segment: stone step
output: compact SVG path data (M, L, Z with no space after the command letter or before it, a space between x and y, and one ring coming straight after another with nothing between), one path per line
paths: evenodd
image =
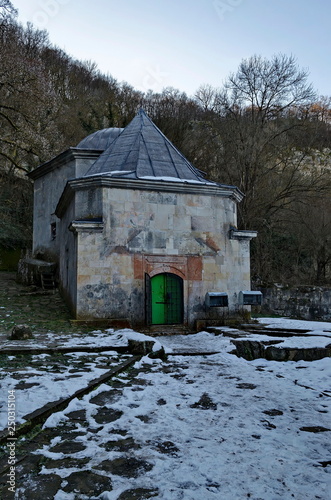
M172 335L185 335L193 333L190 329L183 325L152 325L148 327L146 327L143 329L139 329L140 332L151 336Z

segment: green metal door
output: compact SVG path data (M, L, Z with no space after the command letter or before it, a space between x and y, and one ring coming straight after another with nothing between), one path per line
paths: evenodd
M151 280L151 320L152 324L179 324L183 322L183 280L175 274L165 273L154 276Z
M165 324L165 311L166 291L165 274L155 275L151 280L151 288L152 298L151 302L152 306L152 324Z

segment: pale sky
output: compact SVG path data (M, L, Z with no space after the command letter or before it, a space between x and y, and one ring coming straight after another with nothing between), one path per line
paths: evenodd
M126 81L135 88L144 92L150 89L159 93L164 87L174 87L192 96L201 84L209 84L219 88L230 73L236 71L241 60L256 54L269 58L275 54L282 53L296 57L299 66L308 70L310 74L309 80L320 95L331 96L330 34L331 4L329 0L96 0L11 0L19 12L18 20L24 24L29 21L36 27L48 30L51 43L63 49L75 59L94 61L103 73L110 74L119 82Z

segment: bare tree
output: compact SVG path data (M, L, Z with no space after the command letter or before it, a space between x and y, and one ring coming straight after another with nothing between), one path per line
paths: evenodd
M222 89L213 96L210 89L199 93L199 100L203 99L205 106L212 104L212 109L217 112L217 119L211 122L214 133L218 134L222 152L218 172L214 172L219 181L237 185L246 195L240 211L241 223L248 227L260 222L265 216L266 211L274 211L289 199L294 193L296 185L299 191L305 187L307 180L300 178L300 164L297 160L289 161L295 157L295 146L291 134L294 129L303 129L307 110L315 99L315 95L311 85L307 83L307 72L299 68L293 56L278 55L269 60L256 56L241 62L237 72L229 77ZM278 179L277 183L272 183L276 175Z
M252 116L262 121L277 117L287 111L295 107L308 106L313 102L316 97L315 93L311 85L307 83L308 76L308 72L299 68L294 57L281 54L275 56L270 60L255 55L247 60L243 60L240 65L237 73L231 75L225 85L225 91L223 97L223 106L230 110L235 106L242 108L250 108Z
M210 84L204 84L199 87L194 96L197 102L202 108L204 112L212 111L216 111L218 107L218 99L219 91L211 86Z
M2 18L2 20L9 17L13 17L17 16L17 9L15 9L11 1L9 0L0 0L0 21Z
M295 210L304 200L308 203L312 196L318 197L330 189L331 177L329 168L317 168L314 148L330 145L329 122L329 102L324 98L319 104L313 89L309 83L307 70L301 70L292 56L276 55L270 60L255 56L242 61L236 73L230 75L222 89L213 91L208 85L199 89L195 99L204 113L203 131L208 145L200 147L201 158L208 161L207 172L217 181L238 186L245 194L244 200L239 206L239 223L242 227L257 229L261 235L258 241L253 243L253 271L264 279L269 276L289 276L292 271L293 257L290 253L298 234L293 232L293 217L298 222ZM286 272L281 270L282 265L287 268Z

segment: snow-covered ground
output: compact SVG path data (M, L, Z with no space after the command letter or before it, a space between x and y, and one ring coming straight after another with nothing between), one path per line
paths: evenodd
M61 347L69 348L74 347L86 347L90 348L97 347L115 347L127 345L128 338L136 339L138 335L140 339L150 339L150 337L139 334L129 329L124 329L115 331L114 329L108 329L104 331L96 330L86 334L79 333L75 334L55 334L50 332L45 334L37 335L33 339L19 340L10 340L7 335L4 334L0 335L0 353L9 349L16 349L21 348L25 349L30 348L39 349Z
M4 430L7 423L7 401L5 395L11 390L16 390L16 424L25 422L23 417L42 407L47 403L58 401L59 399L68 397L80 389L86 387L89 382L101 376L124 360L124 356L119 356L117 352L108 350L103 353L95 353L81 352L64 354L59 357L48 354L31 355L28 361L23 360L21 354L9 356L6 367L0 371L0 391L4 396L0 401L0 431ZM129 339L150 340L155 341L155 348L162 347L157 340L129 329L116 331L109 329L104 332L100 331L95 331L86 336L79 335L71 336L48 334L42 336L42 340L36 339L30 339L22 341L13 341L7 340L2 345L2 349L9 348L29 348L40 349L57 346L64 347L102 347L111 346L115 347L127 346Z
M16 390L16 423L25 423L24 417L48 403L57 401L62 398L68 397L80 389L86 387L89 382L101 376L124 360L124 356L119 356L117 352L108 350L103 353L94 353L82 352L62 354L59 359L49 354L41 354L31 355L28 361L24 362L20 354L8 357L7 367L0 372L0 392L5 395L11 390ZM79 347L111 347L127 346L129 339L144 341L149 340L154 341L154 350L161 348L160 343L155 339L129 329L117 330L109 329L105 331L95 331L85 336L80 335L71 336L48 334L42 336L42 340L38 339L30 339L22 341L16 341L6 340L2 345L0 351L10 348L29 348L40 349L57 346L70 348ZM4 396L0 401L0 431L4 430L7 423L7 400Z
M302 330L307 330L315 334L323 333L327 332L331 333L331 323L329 322L308 321L304 320L300 320L285 318L277 317L279 318L259 318L258 321L262 324L271 328L289 329Z
M116 434L116 430L127 429L128 435L142 448L129 453L139 460L146 461L154 467L136 480L112 475L113 490L99 497L105 500L116 500L122 492L131 488L151 488L157 486L159 493L157 497L165 500L190 499L214 499L234 500L246 498L263 499L328 499L330 491L331 469L319 466L319 462L329 460L331 455L329 432L315 434L301 431L301 427L318 426L330 426L330 399L319 395L327 386L327 373L330 377L330 360L314 361L314 369L299 370L304 364L287 363L285 373L280 363L260 362L250 363L242 359L235 359L227 353L208 357L176 357L172 372L164 373L159 362L155 362L148 373L140 374L148 383L140 392L130 385L124 389L122 398L111 405L112 409L122 411L124 415L115 422L105 425L96 433L92 432L100 427L92 418L98 407L88 402L93 395L86 396L83 401L73 402L67 410L52 417L45 425L58 425L65 413L88 407L88 423L90 431L77 438L87 448L75 456L91 458L87 469L92 470L105 460L119 458L120 452L107 453L102 445L111 439L123 439L121 433ZM42 473L56 473L64 479L74 470L44 469ZM306 389L294 382L306 383L305 370L313 389ZM54 498L73 500L75 496L61 492ZM276 409L279 415L273 416L263 412ZM39 451L48 457L51 446ZM98 389L99 393L110 389L104 385ZM149 421L140 420L140 416L146 416ZM53 459L64 455L51 455Z
M80 434L74 439L84 446L84 450L69 455L76 458L89 458L85 469L112 478L112 489L92 497L78 497L117 500L127 490L141 488L156 492L156 498L167 500L237 500L249 498L256 500L293 499L299 500L330 499L331 483L331 452L330 434L331 425L331 358L310 362L279 362L262 359L247 361L230 354L233 347L229 338L204 332L195 335L162 337L157 340L175 352L194 350L220 352L212 355L188 356L170 355L167 362L145 358L137 363L139 386L124 372L116 378L122 384L121 394L114 399L111 388L106 383L80 400L73 400L65 410L52 415L45 423L46 429L61 428L68 420L68 414L76 410L85 410L87 422L75 424ZM72 473L83 468L52 468L43 466L40 475L55 474L63 478L61 487L54 500L75 500L75 494L64 491ZM109 462L123 457L144 464L137 477L124 477L118 473L109 472ZM94 420L100 407L92 399L99 393L106 400L109 392L109 409L118 412L119 419L102 425ZM295 322L291 321L291 327L315 331L317 346L319 334L331 328L331 324L323 323ZM36 452L47 459L60 460L69 456L51 450L61 439L60 435ZM106 450L109 440L122 442L125 429L125 439L132 439L132 448L124 452ZM275 328L288 327L288 320L271 320ZM299 336L295 338L302 348L307 339ZM271 326L271 321L267 319L262 321ZM23 494L23 490L18 490L17 495Z
M60 460L69 457L90 459L84 466L65 468L43 466L39 476L55 474L63 479L55 500L70 500L92 498L103 500L118 500L126 490L141 488L157 491L156 498L167 500L237 500L249 498L256 500L294 500L331 499L331 466L325 463L331 461L331 425L331 358L310 362L278 362L261 359L247 361L229 353L233 348L230 338L205 332L194 335L159 337L159 341L174 352L195 350L219 352L212 355L184 356L170 354L167 362L145 358L135 364L139 372L134 380L125 372L116 378L120 385L115 398L111 386L104 384L80 400L74 399L64 411L53 414L45 423L45 429L59 428L59 435L35 452L49 460ZM112 479L112 490L99 493L94 497L65 492L70 474L84 469ZM61 441L61 426L68 422L68 414L76 410L86 410L86 423L75 422L75 441L83 445L85 449L71 454L57 453L51 450ZM136 477L124 476L111 470L111 462L119 458L134 459L143 465ZM92 400L97 394L104 395L104 405L119 414L116 420L101 425L95 419L101 407ZM321 335L331 328L331 323L294 322L289 327L315 331L317 346ZM122 443L124 432L126 440L132 438L132 448L126 451L106 448L109 441ZM278 328L288 328L288 320L268 320L261 321ZM29 486L27 478L27 484L17 490L17 498L25 499L24 492ZM296 340L303 346L306 339L297 335ZM51 391L51 382L46 380L45 386Z
M0 374L0 391L3 396L0 401L0 431L4 430L7 424L7 399L8 391L15 390L16 406L15 404L16 423L20 424L25 422L23 417L42 407L48 403L57 401L62 398L68 397L78 390L86 387L90 381L96 379L124 360L115 352L108 351L104 353L93 354L89 353L72 353L63 355L60 360L48 354L32 355L29 361L32 366L26 366L18 356L9 356L9 365L17 362L19 366L8 371L2 370Z

